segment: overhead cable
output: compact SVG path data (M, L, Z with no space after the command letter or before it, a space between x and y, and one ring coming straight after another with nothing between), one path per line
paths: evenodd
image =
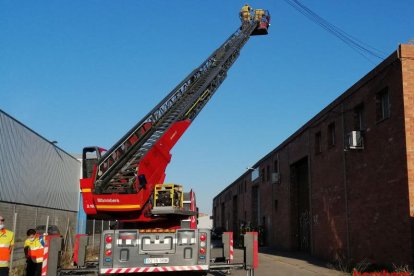
M369 58L371 56L384 61L383 52L363 42L352 36L333 24L329 22L323 18L307 7L302 3L297 0L283 0L288 4L309 19L324 29L338 38L351 48L356 51L365 58L371 61Z

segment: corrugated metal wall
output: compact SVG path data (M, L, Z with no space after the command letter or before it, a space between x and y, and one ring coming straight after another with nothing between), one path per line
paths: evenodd
M0 201L4 201L64 210L78 211L80 162L8 115L0 110Z

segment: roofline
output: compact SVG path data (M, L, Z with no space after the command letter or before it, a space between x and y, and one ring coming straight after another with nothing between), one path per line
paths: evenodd
M229 189L241 179L243 178L250 173L250 170L248 170L245 172L230 184L225 188L217 195L213 198L213 203L215 199L219 197Z
M369 82L377 75L391 65L400 60L399 53L397 49L382 62L375 67L353 85L344 92L319 112L301 127L279 145L270 152L263 157L252 166L256 167L276 152L279 151L301 134L330 111L339 106L343 101L351 96L357 92L359 88L363 87Z
M68 153L64 150L44 137L38 133L21 122L16 119L12 116L7 113L1 109L0 108L0 113L2 113L17 123L33 133L43 140L57 148L64 153L70 157L74 159L78 162L80 162L79 160L72 155Z
M296 131L280 144L271 151L256 162L252 167L256 168L267 159L275 153L279 151L286 146L293 140L304 132L313 124L323 117L326 114L330 111L335 108L346 99L358 91L358 89L370 82L374 77L387 68L391 65L400 60L400 51L401 43L397 49L397 50L390 54L385 60L380 63L339 96L309 120ZM247 171L240 176L230 184L217 195L213 198L213 202L224 193L228 190L242 178L246 176L251 171Z

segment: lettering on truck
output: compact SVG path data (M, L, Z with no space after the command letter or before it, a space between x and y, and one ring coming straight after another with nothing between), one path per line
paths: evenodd
M99 198L98 197L97 202L102 203L119 203L119 199L103 199Z

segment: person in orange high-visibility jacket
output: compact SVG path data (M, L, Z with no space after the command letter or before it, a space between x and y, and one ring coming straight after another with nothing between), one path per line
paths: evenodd
M26 276L41 276L43 259L44 251L44 243L43 236L38 235L34 229L30 229L26 232L28 237L25 241L24 246L24 250L26 258Z
M5 221L4 217L0 215L0 276L8 276L9 274L9 268L11 252L14 245L14 234L13 232L6 229L5 230L5 226L4 221Z

